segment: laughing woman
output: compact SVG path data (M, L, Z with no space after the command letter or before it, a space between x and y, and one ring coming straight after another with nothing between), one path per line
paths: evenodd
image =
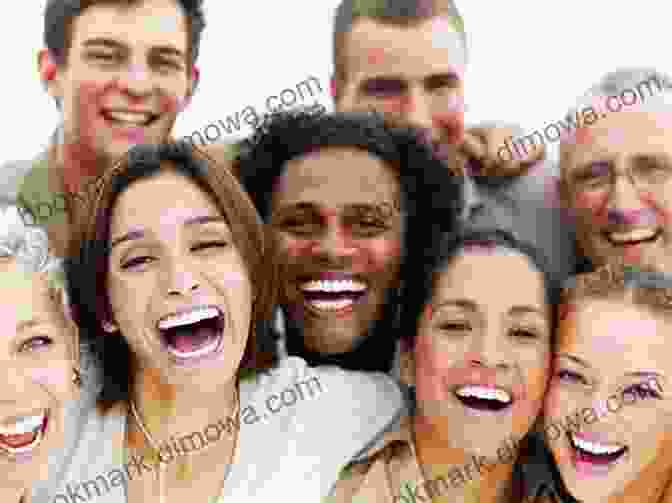
M0 501L10 503L31 503L33 483L47 476L48 454L62 447L68 406L78 396L79 370L79 356L76 328L66 313L61 264L49 254L47 233L24 220L21 210L9 201L0 204L0 290L1 301L0 316L0 493Z
M617 263L593 272L577 276L571 287L564 289L564 316L560 319L553 377L545 405L546 437L565 487L578 501L618 503L631 502L659 503L672 501L672 412L670 334L672 327L672 279L649 271L632 271ZM569 417L581 418L575 427L552 435L552 425L564 424Z
M411 244L410 257L419 269L404 279L402 329L407 347L403 355L402 377L415 388L415 409L412 415L402 419L400 428L392 431L345 471L332 494L333 501L344 502L354 499L374 503L393 503L410 500L482 503L519 502L526 491L523 471L513 468L527 446L527 437L540 411L549 373L556 288L543 259L536 250L501 231L470 231L458 237L443 236L433 247L419 241ZM492 283L495 277L498 285L516 285L505 293Z
M333 368L310 369L300 358L289 358L278 364L272 350L264 349L265 324L272 305L274 281L265 271L263 228L253 206L228 170L218 168L208 157L185 144L137 147L99 180L86 214L77 215L68 272L75 318L98 353L103 371L103 386L98 408L92 412L86 431L99 430L99 446L84 446L74 459L59 488L85 480L97 481L98 501L158 502L209 501L221 496L225 501L315 501L327 493L341 468L398 415L402 400L397 386L384 374L361 374ZM96 452L122 453L112 460Z

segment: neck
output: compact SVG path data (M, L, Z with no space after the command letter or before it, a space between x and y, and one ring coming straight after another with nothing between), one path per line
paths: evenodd
M452 488L435 501L498 503L517 501L520 488L516 488L512 482L513 476L513 462L517 457L517 447L511 462L501 462L492 456L488 457L487 464L484 456L474 455L448 444L448 432L439 431L419 414L414 417L414 440L418 460L426 480L436 480L442 477L447 481L452 481L459 469L462 484L456 489Z
M178 385L167 383L163 380L158 370L149 368L134 372L130 391L130 395L145 427L156 443L162 444L172 437L182 437L203 432L210 425L227 424L227 419L235 413L237 392L237 378L218 386L206 387L193 384ZM142 445L146 444L140 428L131 420L129 424L134 424L129 429L129 439ZM238 417L232 418L237 423Z
M82 142L71 139L66 133L62 142L57 143L55 155L56 164L62 167L61 171L64 188L68 193L76 193L84 188L86 179L98 176L111 166L111 163L107 157L101 153L96 151L90 146Z

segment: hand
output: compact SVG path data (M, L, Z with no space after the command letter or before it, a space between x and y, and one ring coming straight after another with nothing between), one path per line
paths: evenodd
M528 148L528 155L522 158L516 157L510 160L503 160L499 153L501 149L505 147L505 142L511 138L515 139L524 135L524 130L518 126L506 125L502 123L495 125L484 125L468 128L465 132L465 136L460 149L461 153L472 161L476 161L480 169L480 175L497 176L519 176L523 174L534 164L545 159L546 154L544 145L535 144L534 148Z

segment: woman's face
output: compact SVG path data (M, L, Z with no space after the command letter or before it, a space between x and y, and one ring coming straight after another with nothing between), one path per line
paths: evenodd
M352 350L381 314L388 289L398 281L402 224L399 196L399 184L393 171L384 162L364 151L338 148L321 150L290 161L274 190L271 222L280 246L281 288L282 301L293 320L302 326L306 348L323 353L342 353Z
M65 410L69 401L76 398L77 390L73 382L73 367L79 366L75 359L76 341L74 324L67 322L60 305L53 297L44 274L28 272L12 259L0 260L0 368L0 480L0 488L29 488L32 481L46 477L47 461L50 450L61 448L64 429Z
M562 434L549 443L565 483L571 493L579 500L594 501L622 491L646 467L656 459L661 460L663 442L670 439L672 431L672 400L666 388L672 369L669 353L669 335L672 323L647 309L617 300L591 300L579 301L560 323L558 344L553 376L545 405L546 429L550 432L551 422L561 427ZM578 426L567 428L571 417Z
M427 423L453 447L475 454L491 457L511 439L519 440L529 431L541 408L550 365L550 329L543 277L526 256L505 248L477 249L462 252L437 276L433 296L419 322L414 352L416 393L423 422Z
M130 345L136 365L147 368L156 368L169 383L183 383L193 377L198 379L199 386L215 387L232 379L238 370L249 333L251 319L252 289L248 272L241 256L232 239L231 231L222 213L211 198L187 177L168 169L155 176L135 182L120 195L113 209L111 218L108 293L113 318L107 330L119 329Z

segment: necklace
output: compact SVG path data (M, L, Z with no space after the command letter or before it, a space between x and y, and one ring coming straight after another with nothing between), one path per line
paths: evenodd
M159 486L159 503L165 503L165 489L162 476L165 466L169 463L161 461L160 451L160 447L149 432L140 415L133 399L129 399L130 408L136 423L140 429L145 439L153 449L156 456L156 464L158 467L156 479ZM229 459L224 477L217 497L219 497L231 471L237 445L239 432L239 428L236 429L233 446ZM234 411L231 418L235 417L238 413L240 405L238 383L235 389L235 404Z

